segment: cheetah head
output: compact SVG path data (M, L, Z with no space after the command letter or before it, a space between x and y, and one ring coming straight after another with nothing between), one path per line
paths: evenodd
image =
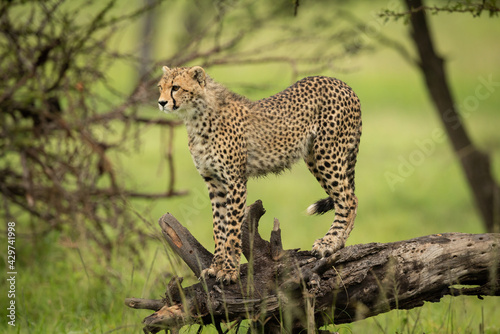
M203 68L199 66L178 68L171 69L164 65L163 70L163 76L158 84L160 95L158 102L159 109L167 113L173 112L177 113L181 117L195 109L196 105L196 100L204 95L206 83L206 75Z

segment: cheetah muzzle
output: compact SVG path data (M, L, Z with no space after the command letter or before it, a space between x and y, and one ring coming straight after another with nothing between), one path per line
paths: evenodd
M319 200L308 208L308 214L322 214L335 209L334 221L324 237L315 241L311 251L319 257L329 256L342 248L353 227L358 202L354 194L355 184L354 179L355 167L362 127L359 99L350 87L340 80L323 76L316 76L304 78L281 92L259 101L253 101L230 91L207 76L203 68L196 66L171 69L165 66L159 84L160 96L158 104L161 111L175 114L185 122L189 140L189 147L195 166L207 184L212 207L215 248L212 265L203 271L202 275L214 277L220 282L229 283L238 280L241 251L241 225L246 213L247 183L248 178L283 171L302 158L311 172L328 195L327 199Z

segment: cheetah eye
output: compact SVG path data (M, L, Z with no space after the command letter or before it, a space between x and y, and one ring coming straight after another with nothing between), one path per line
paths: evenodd
M162 90L162 86L160 85L158 85L158 88L161 93Z
M180 88L181 87L177 85L173 85L172 87L172 91L174 91L174 92L179 90Z

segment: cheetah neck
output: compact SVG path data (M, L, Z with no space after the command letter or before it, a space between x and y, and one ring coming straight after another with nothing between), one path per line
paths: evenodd
M244 109L248 110L252 104L250 100L229 90L209 77L207 77L205 94L197 98L195 102L196 108L184 114L184 117L181 117L185 123L188 134L192 141L201 139L207 140L212 134L217 132L221 122L223 122L232 116L234 105L239 103Z

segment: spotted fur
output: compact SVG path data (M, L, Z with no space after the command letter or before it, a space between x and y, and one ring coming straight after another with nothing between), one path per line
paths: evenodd
M283 171L300 159L304 159L309 169L329 196L308 207L309 214L320 214L335 209L334 221L324 237L315 241L312 250L319 256L327 256L342 248L353 226L357 208L357 199L354 194L354 171L362 127L359 99L350 87L340 80L328 77L318 76L304 78L276 95L257 101L251 101L230 91L207 76L203 68L196 66L183 68L162 67L164 73L158 85L160 90L159 106L160 110L178 115L185 123L189 139L189 148L197 169L206 182L212 206L215 249L213 262L203 275L216 276L219 281L233 282L238 278L241 249L241 224L246 214L247 178Z

